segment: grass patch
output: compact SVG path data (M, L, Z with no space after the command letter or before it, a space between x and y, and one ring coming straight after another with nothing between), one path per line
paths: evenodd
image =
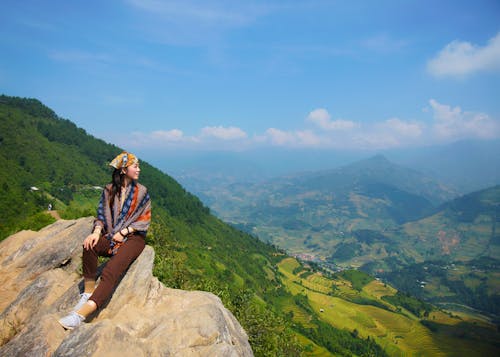
M360 291L362 290L364 286L373 281L374 279L373 277L361 271L357 270L346 270L339 273L337 274L339 275L345 279L351 282L352 286L355 290Z

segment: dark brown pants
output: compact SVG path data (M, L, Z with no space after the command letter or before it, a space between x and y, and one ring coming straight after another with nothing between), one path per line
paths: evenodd
M140 234L130 234L126 242L119 248L117 253L107 262L102 272L100 282L89 299L94 301L98 307L101 307L110 297L119 279L123 273L129 266L141 253L145 246L145 239ZM111 257L108 253L110 242L102 235L94 248L88 249L83 248L83 275L85 279L96 279L97 270L98 256L102 256Z

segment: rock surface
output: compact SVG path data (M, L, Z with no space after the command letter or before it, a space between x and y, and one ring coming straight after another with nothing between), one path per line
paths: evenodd
M0 326L0 356L213 356L253 356L246 333L229 310L224 307L220 299L212 293L200 291L189 291L167 288L151 275L155 251L148 245L122 279L108 304L91 320L73 331L65 331L56 320L68 313L78 300L83 284L80 275L82 242L91 229L92 217L75 220L60 220L38 232L28 231L18 232L0 243Z

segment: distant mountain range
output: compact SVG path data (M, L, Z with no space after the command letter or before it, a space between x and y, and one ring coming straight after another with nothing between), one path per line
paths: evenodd
M344 192L354 190L364 191L368 192L367 186L370 186L379 184L394 188L398 190L422 197L434 204L447 201L449 199L458 195L458 192L446 187L435 180L415 170L398 165L391 162L383 155L376 155L376 156L334 169L290 176L293 185L303 187L299 189L305 191L310 189L325 192L335 192L339 191Z
M430 213L439 205L450 199L459 196L458 192L414 170L394 164L381 155L378 155L337 169L284 176L256 184L242 183L232 183L228 185L215 185L205 190L202 194L208 204L220 217L229 222L255 228L254 233L281 246L281 240L272 237L283 236L282 228L286 230L287 236L297 239L304 239L309 235L316 236L350 232L359 229L388 229L403 223L421 218ZM291 245L284 243L283 248L290 248L294 244L284 237Z
M462 194L466 194L496 185L500 184L500 139L493 139L489 140L464 140L445 145L409 150L394 151L386 154L395 162L413 168L456 189Z
M472 275L474 263L467 263L490 257L495 263L500 255L500 235L497 228L500 221L500 185L462 196L455 190L424 174L391 162L382 154L335 169L284 176L254 184L215 185L203 193L207 203L221 218L290 252L330 266L357 267L374 274L384 275L396 285L422 298L432 301L458 301L465 298L461 292L467 292L469 305L499 315L493 302L500 297L500 291L494 288L481 290L470 289L466 285L477 280L468 279L462 290L450 286L451 277L442 281L441 288L450 285L448 299L435 299L436 291L429 288L423 290L417 282L406 284L405 273L410 275L411 268L427 262L434 262L443 267L458 261L466 273ZM496 263L480 264L487 267L481 280L494 287L500 264ZM435 278L426 274L431 281Z
M461 194L465 194L500 184L500 154L500 139L480 140L469 139L436 146L410 148L402 148L374 151L320 150L281 150L276 148L264 150L254 150L239 152L201 152L177 153L167 156L152 152L147 152L158 168L170 173L191 191L200 194L214 186L219 186L237 182L260 182L298 172L314 172L323 171L328 168L334 169L381 154L393 163L413 169Z

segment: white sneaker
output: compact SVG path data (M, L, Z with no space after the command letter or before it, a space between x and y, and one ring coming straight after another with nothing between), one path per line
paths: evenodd
M80 326L85 319L85 317L81 315L80 315L74 311L71 312L71 313L64 317L58 320L58 321L65 329L70 330L74 329L76 327Z
M88 300L92 294L93 293L81 293L80 295L80 299L78 303L73 307L72 311L78 311Z

